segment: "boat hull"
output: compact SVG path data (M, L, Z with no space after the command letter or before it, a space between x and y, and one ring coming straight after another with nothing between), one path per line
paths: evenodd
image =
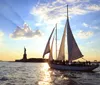
M77 65L71 66L73 65L65 65L52 63L48 63L51 69L52 68L57 70L61 70L72 71L92 71L98 67L100 65L96 64L98 65L87 65L81 66Z

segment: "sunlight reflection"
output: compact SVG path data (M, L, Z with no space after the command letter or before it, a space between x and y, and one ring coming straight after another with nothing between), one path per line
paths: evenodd
M46 70L50 69L49 68L49 67L48 63L43 63L43 68L41 69Z
M49 65L46 63L41 64L43 65L41 68L42 73L42 77L40 81L39 80L38 85L51 85L51 76L50 75L51 71L49 69Z
M38 85L53 85L51 84L55 85L58 84L56 85L61 85L66 84L67 85L71 85L71 81L67 74L65 76L66 71L65 74L63 71L53 70L55 69L50 69L49 65L47 64L49 63L43 63L41 67L41 70L40 68L42 75L41 73L41 78L38 82Z

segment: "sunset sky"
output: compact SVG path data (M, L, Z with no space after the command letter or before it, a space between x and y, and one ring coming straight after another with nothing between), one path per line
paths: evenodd
M100 61L100 15L100 1L98 0L0 0L0 49L0 60L11 61L17 59L21 59L23 55L24 46L26 47L27 51L28 58L33 58L37 57L42 58L42 57L47 41L52 30L55 26L56 22L57 23L58 33L58 46L60 45L62 33L64 28L66 17L66 7L67 3L69 5L69 9L70 25L74 36L82 53L83 54L85 59L90 60L96 60Z

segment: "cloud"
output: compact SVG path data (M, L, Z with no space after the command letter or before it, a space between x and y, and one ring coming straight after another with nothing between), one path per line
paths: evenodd
M11 34L10 35L11 38L16 38L14 39L23 38L31 38L37 36L41 37L42 36L42 32L39 30L34 30L36 31L30 30L32 29L28 26L29 25L25 23L23 26L23 28L17 27L13 33Z
M60 12L62 10L58 10L62 7L58 6L60 7L56 6L58 7L53 7L49 5L43 4L44 5L40 4L41 5L37 7L32 9L31 12L31 14L38 17L38 19L39 19L41 20L37 20L40 22L50 24L55 24L55 23L60 21L65 17L59 17L58 19L58 16L62 16ZM65 11L65 10L64 9L64 11Z
M78 5L71 7L69 11L71 13L69 14L76 15L83 15L89 12L82 7L84 5L79 4L81 5Z
M75 4L82 2L89 2L89 0L55 0L53 3L53 5L60 3L58 4L65 4L65 3L69 4L73 4L77 3Z
M37 7L33 7L33 8L30 13L34 15L38 15L37 16L42 18L46 20L49 19L55 19L59 17L57 16L62 17L64 17L66 14L66 9L67 3L66 5L65 1L63 5L57 5L47 4L49 5L45 4L39 4L41 5ZM69 9L69 13L72 14L76 15L77 14L82 14L87 12L85 10L80 8L82 6L80 5L76 5L78 6L74 6L70 8ZM39 15L41 16L38 16Z
M91 37L91 35L92 37L94 33L92 31L88 31L86 32L82 30L81 30L77 33L77 37L79 37L81 39L87 39Z
M65 17L66 13L66 8L67 2L70 2L66 0L67 1L63 0L57 0L55 1L54 1L50 3L42 3L38 4L38 6L32 8L31 12L30 13L35 16L37 16L40 20L38 21L42 21L43 24L43 22L49 24L53 24L54 22L54 24L63 20L67 17ZM75 6L71 8L69 8L70 14L81 14L85 13L85 10L81 9L80 10L80 6ZM77 1L79 0L75 0L73 1ZM75 11L76 9L76 13Z
M99 9L99 5L94 5L96 4L92 5L88 5L89 0L57 0L51 1L47 3L48 2L40 2L40 0L39 0L38 4L31 9L30 14L31 14L36 17L38 18L37 21L37 23L54 24L53 25L56 23L61 23L61 21L66 19L65 14L66 16L66 11L67 7L66 9L67 4L69 4L69 10L68 8L69 12L69 16L73 17L71 16L76 15L83 15L91 12L98 11ZM94 10L91 11L92 7ZM85 2L85 6L84 4Z
M81 24L85 27L86 27L94 29L99 29L99 27L97 26L93 26L86 23Z
M85 8L91 11L100 11L100 5L93 4L86 7L88 8Z
M88 24L84 23L83 22L83 26L88 27Z

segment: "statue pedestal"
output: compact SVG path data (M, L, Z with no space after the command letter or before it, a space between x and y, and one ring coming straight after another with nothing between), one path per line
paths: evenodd
M23 54L23 60L27 60L27 54Z

